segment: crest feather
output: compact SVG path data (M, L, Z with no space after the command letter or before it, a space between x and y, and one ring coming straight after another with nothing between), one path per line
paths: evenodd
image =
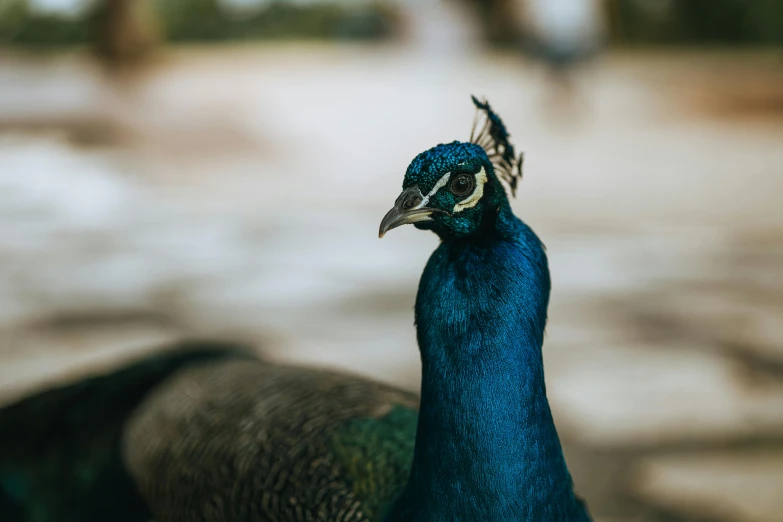
M477 109L469 142L480 146L484 149L493 165L499 178L508 185L512 196L515 196L517 186L522 177L522 168L524 153L516 156L514 148L509 140L510 136L499 116L492 110L487 100L480 101L472 95L473 102Z

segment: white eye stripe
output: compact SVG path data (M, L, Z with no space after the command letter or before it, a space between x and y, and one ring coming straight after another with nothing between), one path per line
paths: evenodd
M480 171L474 175L476 185L472 194L466 199L456 204L453 210L454 213L470 208L475 207L479 201L483 196L483 189L485 184L488 180L483 166ZM442 176L427 195L423 197L422 201L415 207L411 210L416 210L423 207L429 202L430 198L436 194L440 189L447 185L451 177L451 173L447 173Z
M447 173L441 177L431 190L422 200L419 205L418 205L412 209L415 210L424 207L428 202L431 197L436 194L438 190L439 190L447 184L450 178L451 173Z
M468 208L476 206L479 201L483 196L483 188L488 179L483 166L480 171L475 174L475 187L473 193L466 199L456 204L453 210L454 214Z

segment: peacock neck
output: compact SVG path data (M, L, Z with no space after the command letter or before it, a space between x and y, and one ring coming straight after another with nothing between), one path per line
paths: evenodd
M422 277L416 303L417 334L422 360L422 390L414 459L408 486L398 501L389 520L429 520L542 521L571 520L576 500L546 396L541 352L550 286L547 262L543 247L534 232L510 214L501 217L497 232L478 238L444 240L429 260Z

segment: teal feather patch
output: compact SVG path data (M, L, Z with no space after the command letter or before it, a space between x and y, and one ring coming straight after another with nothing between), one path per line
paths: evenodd
M387 414L379 418L364 418L351 420L337 430L332 440L332 449L336 458L346 471L346 475L350 477L352 490L357 499L362 501L364 514L371 520L379 520L403 488L409 476L413 453L417 421L417 411L411 408L395 404Z
M0 489L9 501L20 502L24 500L27 494L29 488L29 484L27 479L17 472L5 471L0 470Z

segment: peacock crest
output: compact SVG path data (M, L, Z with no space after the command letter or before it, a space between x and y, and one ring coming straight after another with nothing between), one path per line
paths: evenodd
M477 109L469 141L482 147L486 152L498 176L510 189L511 195L515 197L516 190L518 183L522 178L523 152L516 156L514 147L509 140L510 136L500 117L492 110L487 100L480 101L475 97L471 97Z

